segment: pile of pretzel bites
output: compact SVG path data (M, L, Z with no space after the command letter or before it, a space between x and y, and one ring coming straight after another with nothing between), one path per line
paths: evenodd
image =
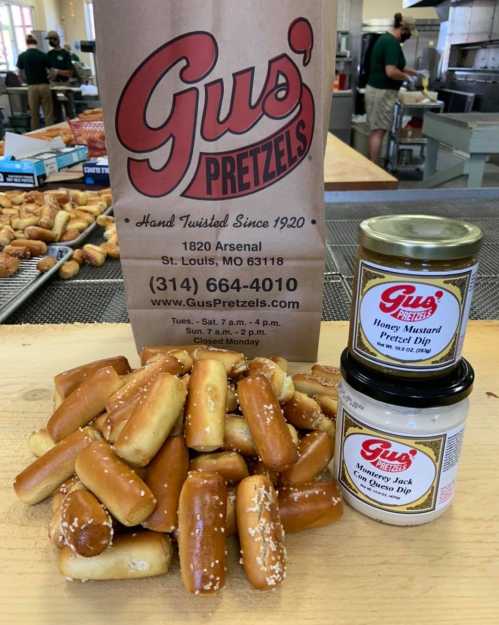
M112 232L108 230L114 218L101 214L113 203L110 189L99 191L82 191L61 188L44 192L38 191L10 191L0 194L0 278L8 277L18 270L22 259L47 255L49 244L71 242L77 239L83 231L96 222L106 228L106 242L101 246L87 245L82 252L86 261L94 265L103 263L108 255L113 258L119 258L119 248L114 223ZM48 256L39 266L40 271L48 271L56 262L56 258ZM60 277L73 277L65 274L70 272L63 270Z
M333 456L338 377L337 369L314 364L310 374L287 375L287 361L280 357L247 359L242 353L203 346L146 347L141 354L142 367L132 370L123 356L96 361L61 373L55 377L55 409L45 428L30 435L29 447L38 458L17 476L13 487L23 503L34 505L52 495L52 517L49 524L49 538L56 547L59 570L67 578L85 580L140 578L167 573L174 543L178 543L181 576L186 590L196 594L212 593L225 586L227 538L238 535L242 564L248 580L256 589L272 589L284 581L286 570L285 533L324 526L340 518L343 508L338 486L327 470Z

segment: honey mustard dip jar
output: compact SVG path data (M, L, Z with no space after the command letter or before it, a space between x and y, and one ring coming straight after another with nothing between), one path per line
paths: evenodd
M365 220L360 227L360 242L354 287L349 342L350 353L360 363L378 372L403 377L431 378L445 375L456 367L460 359L472 300L477 268L477 258L483 235L476 225L453 219L423 215L388 215Z

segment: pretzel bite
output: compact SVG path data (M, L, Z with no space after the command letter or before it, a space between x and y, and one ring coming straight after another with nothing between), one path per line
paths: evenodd
M226 536L229 537L237 534L236 502L236 487L228 487L227 490L227 501L226 524Z
M334 432L334 423L323 414L319 405L315 400L301 392L295 392L292 399L284 405L284 414L287 420L296 427L300 429L325 431L330 433Z
M178 518L179 529L178 533L179 555L182 580L187 591L197 594L207 594L215 592L225 585L225 541L227 492L224 480L219 474L202 471L189 472L181 491L179 503Z
M9 277L15 274L18 270L20 266L20 260L4 252L0 252L0 279Z
M14 487L16 494L24 503L31 504L38 503L47 497L75 472L75 460L78 454L92 443L99 438L99 434L91 428L86 428L72 433L36 460L15 478Z
M74 260L68 260L62 264L59 270L58 275L60 279L64 280L68 280L74 278L80 272L80 267L79 263Z
M100 369L90 375L68 396L61 403L50 418L47 425L47 429L53 440L57 442L78 428L86 424L103 412L107 399L123 385L123 380L111 365Z
M83 255L85 262L92 266L97 267L104 265L106 258L107 254L105 250L102 250L99 246L91 244L87 244L83 246Z
M314 431L303 437L299 444L298 450L299 456L297 462L280 475L283 482L293 484L303 483L311 480L319 474L327 467L333 456L334 450L334 444L330 435L326 432Z
M62 535L65 543L73 552L85 557L92 557L101 553L112 543L113 535L113 527L112 520L108 512L91 492L83 488L68 493L62 500L60 511Z
M35 431L31 433L28 439L28 445L30 450L34 456L39 457L43 455L55 446L54 440L53 441L45 428Z
M37 264L37 270L42 273L44 273L48 271L54 267L57 263L57 261L56 257L52 256L46 256L39 260Z
M236 510L238 531L242 556L242 561L247 578L254 587L261 590L266 590L278 586L284 579L286 575L286 550L284 544L284 533L280 518L276 492L268 478L262 475L254 475L242 480L237 489Z
M116 393L111 396L106 404L107 411L111 412L129 400L138 393L142 393L155 379L161 373L169 373L175 376L179 371L181 366L176 358L168 356L162 356L155 359L145 366L132 372L126 380L124 384Z
M328 381L338 387L341 380L341 372L339 368L317 364L312 366L312 375L323 379Z
M226 450L237 452L245 456L256 456L257 452L254 441L251 434L248 423L244 417L237 415L229 415L225 415L224 436L224 441L223 448Z
M183 435L167 439L146 470L145 480L158 502L153 512L142 524L145 528L159 532L173 532L178 526L178 518L177 514L180 492L183 484L187 477L189 465L189 456Z
M146 364L151 358L159 354L168 355L171 351L178 350L186 351L192 356L193 352L201 347L205 347L206 346L188 345L161 345L157 346L145 346L140 354L141 362L142 365Z
M243 378L238 384L238 391L240 406L249 426L258 453L265 465L274 470L281 471L295 463L298 458L297 449L286 423L278 401L272 390L269 380L262 376Z
M189 383L189 391L186 414L185 429L187 446L201 452L209 452L222 447L224 442L224 428L225 410L227 398L227 376L223 363L217 360L201 360L195 361Z
M51 230L54 226L55 218L57 214L57 210L54 206L48 205L44 205L41 209L39 221L39 226L42 228Z
M337 398L337 383L330 380L330 378L320 377L308 374L298 373L292 377L296 391L303 393L310 396L317 395L327 395Z
M172 428L182 413L187 395L186 390L179 378L167 373L160 373L142 398L138 401L134 410L116 441L114 449L117 454L129 463L136 466L146 466L158 451L168 436Z
M58 552L58 564L61 574L70 579L89 580L112 580L150 577L164 574L168 572L172 554L171 542L169 536L152 532L143 531L116 537L112 545L99 555L89 558L79 556L66 546Z
M0 247L4 247L10 244L11 241L15 239L15 233L11 226L7 225L0 227Z
M335 421L337 413L338 400L328 395L315 395L313 398L319 405L321 409L325 416L334 421Z
M31 225L25 228L25 234L28 239L43 241L47 243L51 243L55 241L55 236L52 230L43 228L35 225Z
M269 359L271 360L280 367L283 371L287 373L288 371L288 361L284 358L280 356L273 356Z
M248 468L244 459L241 455L236 452L225 452L201 455L195 458L191 462L191 469L219 473L227 482L236 483L248 476Z
M279 507L281 519L285 530L291 533L324 526L336 521L343 515L343 505L340 490L336 481L330 480L328 481L315 481L297 485L283 485L279 491Z
M77 475L84 485L90 490L124 526L133 526L141 523L152 513L157 502L149 488L130 467L118 458L106 442L95 442L81 452L76 459L75 468Z
M65 398L90 376L100 369L106 367L112 367L118 374L123 375L128 374L131 370L127 359L123 355L94 361L63 372L54 377L54 383L57 394L63 399Z
M67 227L70 220L70 216L68 212L64 210L59 210L56 215L54 220L54 224L52 228L53 233L56 241L59 241L63 235Z
M10 257L21 260L24 259L30 259L32 256L31 250L27 247L19 246L8 245L4 247L3 252L4 252L3 256L7 255Z
M13 218L11 221L12 228L15 230L23 231L27 228L39 223L39 218L35 216L29 216L31 217L17 218Z
M228 376L232 378L236 378L247 371L247 363L245 355L243 353L211 347L198 346L193 352L192 356L195 361L208 360L216 360L222 363Z
M136 395L111 412L106 414L105 434L103 433L104 438L113 444L117 441L120 435L135 409L140 399L140 395Z
M15 247L25 247L29 249L32 256L43 256L47 254L48 248L46 243L42 241L37 241L29 239L23 238L17 238L11 242L11 245Z
M292 398L294 391L294 385L292 380L281 367L270 359L258 357L252 360L249 365L249 372L251 376L260 375L264 376L270 381L273 391L280 403L284 403Z

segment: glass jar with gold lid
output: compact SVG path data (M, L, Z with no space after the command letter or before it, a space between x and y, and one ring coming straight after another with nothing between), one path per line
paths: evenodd
M483 236L481 230L473 224L452 219L423 215L388 215L365 220L360 227L360 242L354 286L349 345L351 355L366 366L384 373L409 377L433 377L446 374L456 366L460 359L470 310L477 268L477 257Z

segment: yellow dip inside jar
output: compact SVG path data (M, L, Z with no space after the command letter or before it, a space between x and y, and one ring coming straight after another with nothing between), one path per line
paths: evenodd
M446 218L421 215L388 215L365 220L360 227L360 243L354 287L349 344L350 354L364 365L381 372L410 377L433 377L446 374L456 366L460 359L470 310L477 267L477 257L483 236L481 230L473 224Z

